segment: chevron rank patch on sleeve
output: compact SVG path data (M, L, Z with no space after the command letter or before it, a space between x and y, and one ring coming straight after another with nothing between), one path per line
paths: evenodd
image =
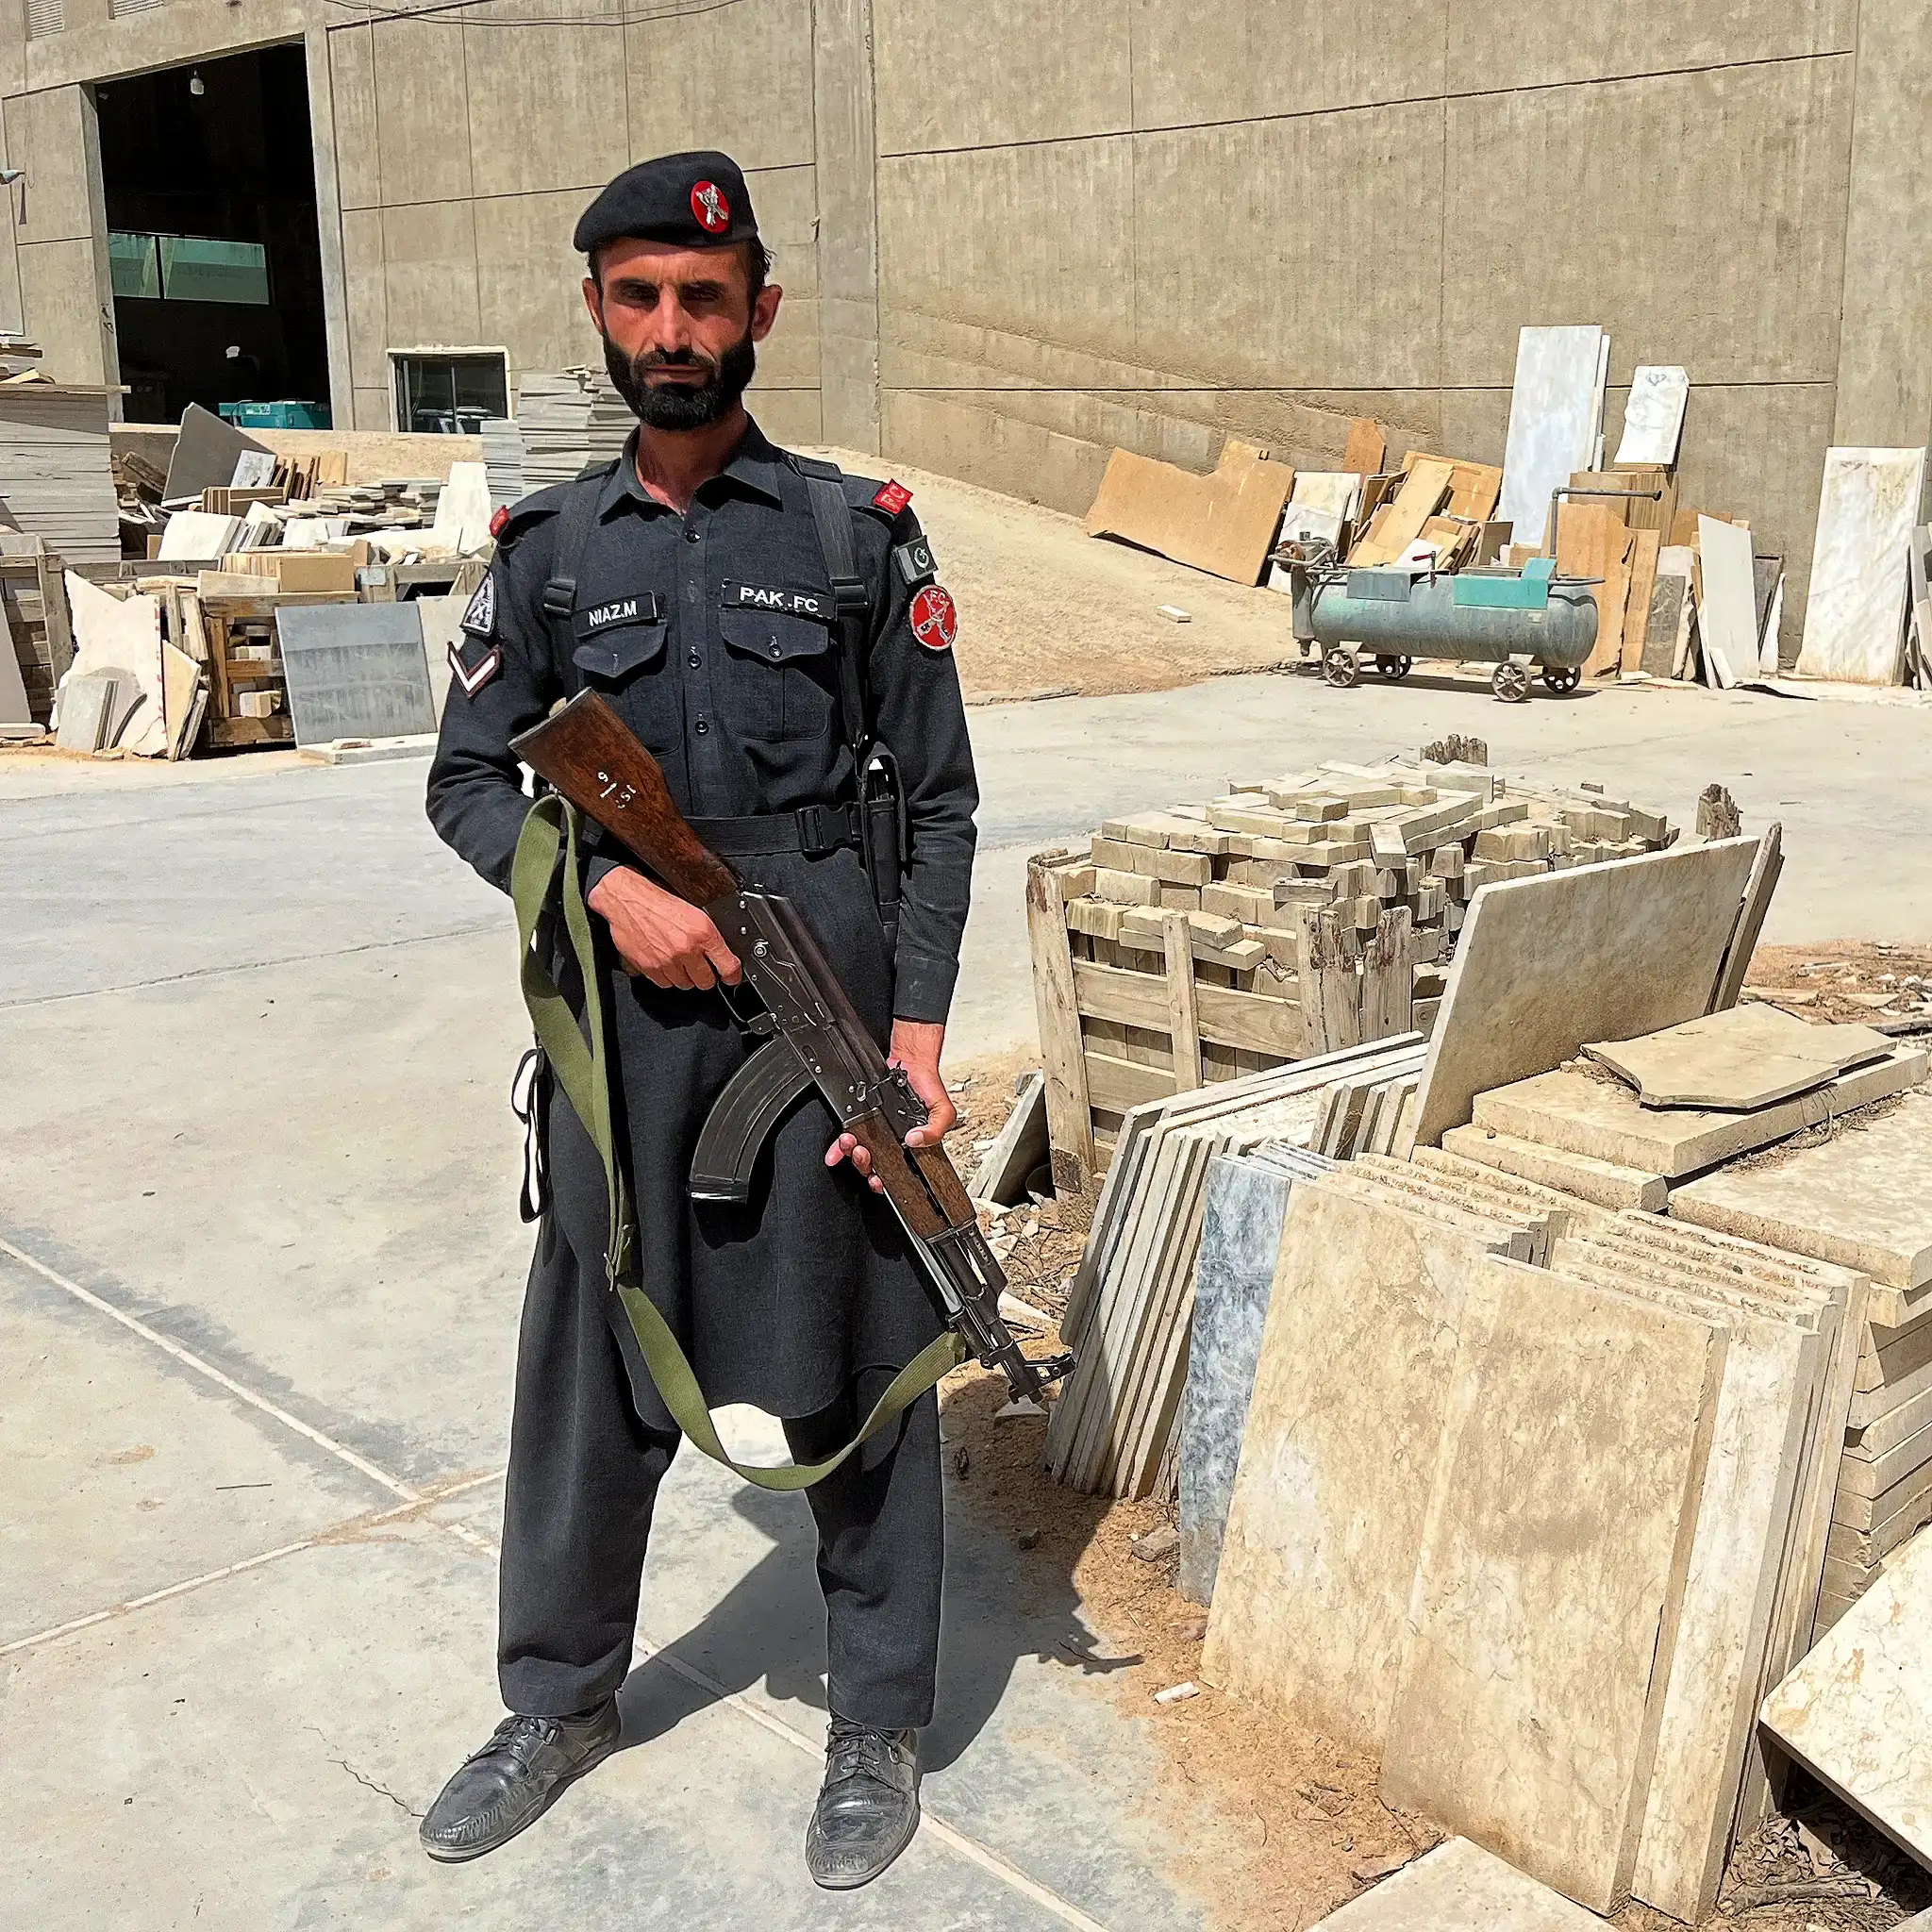
M503 653L500 644L490 643L483 649L486 641L467 636L449 645L448 659L454 682L461 688L467 697L474 699L503 669ZM487 578L483 589L488 591L489 585Z

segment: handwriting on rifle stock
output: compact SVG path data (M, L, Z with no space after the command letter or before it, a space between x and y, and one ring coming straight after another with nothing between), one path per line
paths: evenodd
M615 778L601 768L595 774L599 788L598 796L612 805L614 809L623 811L638 797L636 788L621 778Z

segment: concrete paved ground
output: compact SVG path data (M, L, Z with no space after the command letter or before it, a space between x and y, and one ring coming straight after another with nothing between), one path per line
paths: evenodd
M625 1692L627 1749L504 1854L449 1872L415 1852L413 1816L494 1721L492 1555L515 1324L528 1241L512 1208L518 1147L503 1096L523 1037L507 908L437 845L420 813L421 763L312 770L275 756L170 769L0 758L0 1026L11 1102L0 1123L0 1319L10 1394L0 1409L0 1647L9 1734L34 1761L14 1778L10 1921L38 1927L496 1924L981 1927L1206 1925L1207 1910L1173 1878L1176 1846L1220 1828L1208 1814L1145 1807L1158 1745L1062 1648L1092 1644L1072 1586L1017 1596L1011 1549L954 1495L944 1708L930 1742L929 1828L887 1881L852 1899L816 1894L797 1859L822 1725L819 1627L802 1507L762 1499L689 1457L673 1474L646 1591L646 1649ZM1932 719L1914 709L1632 691L1506 708L1467 689L1329 690L1277 676L974 712L986 792L979 889L954 1045L961 1056L1025 1038L1032 1019L1017 887L1028 850L1083 834L1105 812L1207 794L1231 775L1281 771L1327 752L1364 758L1453 729L1487 734L1499 767L1574 771L1685 816L1704 781L1729 783L1751 826L1782 816L1790 861L1770 936L1924 938L1932 925L1932 870L1918 797Z

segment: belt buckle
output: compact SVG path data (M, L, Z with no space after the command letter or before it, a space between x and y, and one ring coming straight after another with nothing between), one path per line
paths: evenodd
M824 823L824 808L817 803L797 808L801 853L807 857L823 857L828 849Z

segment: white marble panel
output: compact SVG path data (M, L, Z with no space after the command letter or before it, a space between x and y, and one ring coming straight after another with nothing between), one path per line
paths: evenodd
M1826 452L1798 675L1888 686L1899 682L1908 542L1919 511L1926 451L1924 446L1899 449L1833 448Z
M1704 652L1722 687L1728 688L1757 674L1758 658L1752 533L1726 522L1700 514L1698 521L1702 592L1697 610ZM1904 581L1904 551L1900 550L1900 582Z
M1524 326L1519 339L1498 519L1512 522L1517 543L1542 544L1553 491L1567 484L1573 474L1592 467L1602 400L1602 358L1606 344L1603 329L1595 325Z
M1689 378L1686 370L1676 366L1641 365L1634 371L1625 408L1623 434L1615 457L1616 463L1675 465L1688 401Z

